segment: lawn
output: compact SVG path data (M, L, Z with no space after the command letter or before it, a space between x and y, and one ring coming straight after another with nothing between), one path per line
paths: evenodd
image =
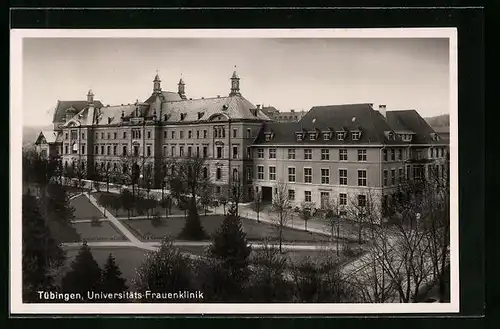
M185 218L181 217L171 217L162 221L162 225L155 227L150 220L138 219L125 220L122 222L142 240L157 240L162 238L166 235L176 239L184 227L185 222ZM274 241L278 240L278 227L267 223L259 223L250 219L242 218L242 223L243 229L247 235L247 239L251 241L261 241L267 239ZM283 240L286 242L313 242L328 241L330 237L323 235L302 231L286 227L283 227ZM214 234L220 226L224 216L218 215L199 216L205 231L210 235Z
M127 218L128 214L127 210L121 208L116 211L113 209L109 209L114 216L118 218ZM171 211L170 215L184 215L184 210L180 210L179 208L174 205L173 205L171 209ZM154 210L149 213L151 214L157 212L162 216L165 216L165 209L158 205ZM136 210L132 210L130 214L131 217L139 216L143 216L146 217L146 215L144 214L138 214ZM104 194L108 192L96 192L91 194L98 200L99 200L99 195ZM205 214L203 210L199 210L200 215L201 214ZM113 195L117 195L119 194L107 193ZM209 210L208 213L210 212Z
M93 226L90 222L78 223L74 223L72 224L80 236L80 241L117 241L122 241L126 240L124 236L108 221L102 221L99 226Z
M89 200L86 196L80 195L70 200L70 204L74 209L74 220L87 220L91 219L95 217L100 218L105 218L101 211L98 210Z

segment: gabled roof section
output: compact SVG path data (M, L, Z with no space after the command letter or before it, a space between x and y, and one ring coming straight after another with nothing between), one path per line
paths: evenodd
M73 107L75 109L77 113L82 111L82 110L88 106L88 102L86 100L70 101L60 101L60 99L57 103L54 113L53 118L53 123L61 122L66 116L66 109ZM100 100L95 100L94 103L95 107L102 107L103 105Z
M207 98L169 102L162 103L161 120L164 121L164 114L168 116L168 122L183 122L206 121L218 115L222 115L228 117L232 120L238 119L271 120L262 111L258 111L257 116L250 111L256 108L254 105L242 96L228 96L226 97L221 97ZM200 118L198 117L199 113L204 113Z
M431 126L421 117L417 111L412 109L413 110L406 110L386 111L387 121L392 128L396 131L411 131L415 133L412 139L412 144L424 144L439 143L439 141L433 140L431 134L435 133Z
M36 144L42 143L41 142L43 138L47 144L51 144L61 141L57 139L59 135L57 132L53 131L41 131L35 143Z

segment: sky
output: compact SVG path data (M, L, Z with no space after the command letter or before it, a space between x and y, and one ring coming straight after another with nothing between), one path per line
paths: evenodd
M424 117L449 113L449 50L448 39L340 39L330 38L318 39L306 38L294 39L258 38L238 39L126 38L24 38L23 46L23 126L50 125L57 100L85 100L89 89L93 90L95 97L104 104L116 105L146 100L152 94L154 77L158 69L162 90L175 92L181 74L186 84L186 95L191 98L224 96L230 93L230 78L235 67L240 77L240 89L243 96L253 103L276 107L279 111L308 110L314 106L353 103L387 104L387 111L399 109L416 109Z

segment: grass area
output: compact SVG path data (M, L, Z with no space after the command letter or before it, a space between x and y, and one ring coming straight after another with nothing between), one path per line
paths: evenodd
M86 240L87 241L108 241L112 240L117 241L123 241L127 239L110 223L106 221L102 221L99 226L93 226L90 222L78 223L74 223L72 224L80 236L80 241Z
M87 220L91 219L95 217L100 218L105 218L101 211L98 210L89 200L86 196L80 195L70 200L70 205L74 207L74 220Z
M127 210L121 208L116 211L113 209L109 209L114 216L118 218L127 218L128 214ZM171 209L170 215L184 215L184 210L180 210L179 208L174 205L173 205ZM157 212L161 215L159 216L165 216L165 209L158 205L154 210L149 213L151 214ZM100 191L101 192L95 192L91 194L94 196L98 201L101 194L106 194L117 195L117 194ZM144 214L138 214L136 210L132 210L130 214L131 217L140 216L144 215L145 218L147 216ZM199 213L204 215L204 211L200 210ZM209 210L208 213L210 212Z
M181 217L171 217L162 221L162 225L158 226L154 226L150 220L131 219L123 221L141 240L157 240L162 238L166 235L176 239L185 225L185 218ZM277 226L261 222L259 223L250 219L242 218L243 229L247 235L247 239L253 241L261 241L267 239L274 241L278 240L279 235ZM298 230L286 227L283 227L283 240L286 242L313 242L328 241L329 237L322 235ZM214 234L220 226L224 217L221 215L199 216L205 231L210 235Z

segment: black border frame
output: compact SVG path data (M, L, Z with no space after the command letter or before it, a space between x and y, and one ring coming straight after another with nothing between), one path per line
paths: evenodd
M459 200L461 206L459 215L460 271L460 313L443 315L429 314L403 314L363 315L367 322L349 315L305 315L307 319L298 319L292 325L303 323L313 327L321 317L335 317L337 326L348 321L356 327L369 326L373 317L392 318L410 317L415 324L429 317L438 320L453 317L481 318L484 314L485 296L484 255L484 222L485 214L484 133L484 81L484 13L482 8L377 8L323 8L299 9L269 8L221 9L172 8L168 9L149 8L139 9L122 8L94 9L14 9L10 11L11 28L175 28L373 28L396 27L456 27L458 31L459 123ZM205 318L233 317L228 315L204 315ZM124 319L117 319L112 325L125 325ZM400 325L409 325L408 320L398 319ZM470 139L470 128L479 133ZM258 317L276 318L276 315L254 315ZM154 314L153 318L165 317L172 318L176 315L161 316ZM7 280L6 295L10 292ZM150 319L148 326L157 320ZM10 250L8 243L4 250ZM178 315L191 318L196 316ZM250 317L239 315L233 315L237 317Z

